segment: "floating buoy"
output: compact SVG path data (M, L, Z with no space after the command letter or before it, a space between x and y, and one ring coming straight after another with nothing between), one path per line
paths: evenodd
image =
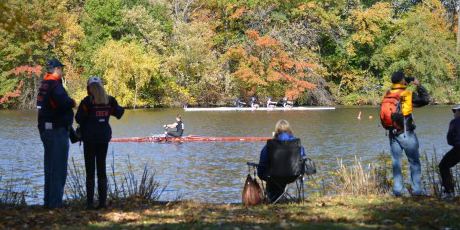
M373 119L373 116L369 116L369 119Z

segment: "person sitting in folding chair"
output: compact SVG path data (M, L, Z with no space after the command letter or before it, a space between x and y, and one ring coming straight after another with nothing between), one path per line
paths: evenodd
M282 197L287 195L286 186L291 183L296 182L299 193L299 201L301 198L301 191L303 193L303 185L304 163L305 151L301 144L300 139L294 137L288 121L284 120L279 120L275 127L274 139L268 140L266 145L261 151L259 164L257 167L257 171L258 177L266 182L266 194L270 203L277 203ZM297 184L298 181L301 185Z

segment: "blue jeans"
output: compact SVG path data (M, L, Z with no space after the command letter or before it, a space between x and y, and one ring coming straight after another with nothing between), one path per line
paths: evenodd
M59 129L45 130L40 133L40 136L43 143L45 153L44 156L45 185L44 190L44 207L62 207L62 202L67 173L67 164L69 149L69 131L64 128L57 128Z
M411 175L412 195L422 195L421 176L421 166L419 152L419 144L418 139L414 131L405 131L407 132L396 136L391 134L390 135L391 157L392 161L393 173L393 191L396 196L399 196L403 194L403 181L401 159L402 161L402 151L404 150L409 162Z

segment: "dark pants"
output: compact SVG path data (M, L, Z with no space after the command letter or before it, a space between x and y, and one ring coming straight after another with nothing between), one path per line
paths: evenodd
M182 132L173 131L169 131L168 133L167 131L167 135L173 137L181 137L182 136Z
M267 179L266 184L266 188L267 196L269 200L271 203L274 202L283 194L286 187L286 184L282 183L277 183L270 179Z
M59 128L57 129L45 130L40 133L40 137L43 143L44 149L44 166L45 176L44 199L44 207L61 207L62 203L67 173L67 164L69 148L69 131L65 128Z
M87 200L88 204L92 204L94 198L95 176L95 168L97 168L98 186L99 203L105 205L107 197L107 186L106 163L106 159L108 147L108 143L90 143L84 142L84 154L86 174L86 178Z
M444 186L445 190L446 193L450 193L454 192L454 187L452 175L450 169L458 163L460 162L460 147L455 147L448 151L442 159L439 165L442 181L442 185Z

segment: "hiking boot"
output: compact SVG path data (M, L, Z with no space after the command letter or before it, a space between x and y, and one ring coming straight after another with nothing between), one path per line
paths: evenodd
M96 208L96 210L106 209L107 207L105 203L100 203Z
M87 203L86 208L86 210L94 210L95 208L93 204L94 203Z

